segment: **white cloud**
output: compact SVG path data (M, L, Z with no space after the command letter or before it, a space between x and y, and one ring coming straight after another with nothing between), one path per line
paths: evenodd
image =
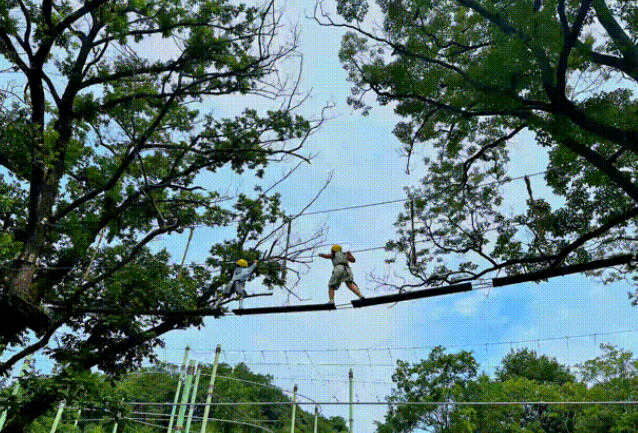
M486 298L482 295L476 294L470 294L465 297L458 299L454 304L454 311L455 311L463 316L470 316L475 314L479 311L481 304L484 304Z

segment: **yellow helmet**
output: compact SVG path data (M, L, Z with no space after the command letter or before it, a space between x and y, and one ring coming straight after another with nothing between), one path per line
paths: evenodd
M340 245L336 245L336 244L332 246L331 249L332 252L340 252L342 251L342 247Z
M241 267L248 267L248 264L246 260L242 259L241 259L237 261L237 265Z

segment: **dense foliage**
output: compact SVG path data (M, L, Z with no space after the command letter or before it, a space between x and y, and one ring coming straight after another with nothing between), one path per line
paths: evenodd
M428 358L413 364L400 361L393 377L395 387L391 395L387 397L387 402L438 402L438 405L392 405L383 422L377 425L377 433L407 433L422 429L435 433L481 433L485 432L498 433L629 433L638 430L638 410L634 404L543 404L547 402L635 402L638 396L638 360L631 353L609 345L602 345L601 355L578 366L576 375L572 374L569 368L546 356L527 349L513 351L504 357L493 378L479 371L480 367L471 352L464 351L449 355L442 346L433 349ZM478 405L463 405L459 402L478 402ZM503 404L503 402L530 402L527 404ZM500 402L500 404L479 404L486 402Z
M322 24L346 29L339 56L353 84L350 104L365 113L372 109L371 93L381 105L391 105L405 120L396 125L394 133L403 144L408 163L426 147L426 174L420 185L406 191L413 204L397 219L398 238L388 244L388 249L405 255L416 286L474 280L494 271L516 274L558 267L637 251L636 234L638 196L637 167L638 144L636 85L638 78L638 6L635 2L611 0L520 0L508 1L476 0L376 0L376 10L381 12L382 23L368 25L366 11L374 9L364 0L337 0L337 10L345 21L337 21L319 4L314 18ZM543 182L532 188L532 178L527 184L527 206L516 206L504 196L509 178L529 173L509 173L507 165L513 152L522 150L526 159L548 160ZM606 274L604 280L636 275L626 267Z
M267 288L285 284L281 269L308 245L305 239L295 243L284 259L283 232L268 233L267 228L280 226L285 215L278 195L270 189L274 181L262 182L268 166L286 159L308 160L301 152L302 144L322 122L302 117L296 112L303 97L286 77L293 73L296 34L281 23L283 12L271 1L248 5L226 0L84 0L0 0L0 268L0 348L8 347L0 367L3 376L24 357L39 350L63 366L54 377L25 390L23 404L10 410L4 431L19 432L60 399L60 390L96 367L111 375L122 374L151 354L165 332L203 324L202 315L161 315L154 312L194 310L209 307L218 287L227 282L237 259L262 259L257 271ZM182 234L184 241L190 228L202 228L210 239L208 263L181 268L179 257L172 258L159 241ZM239 193L232 189L239 176L247 176L255 190ZM85 309L105 308L110 314L83 314ZM263 111L251 107L266 97Z

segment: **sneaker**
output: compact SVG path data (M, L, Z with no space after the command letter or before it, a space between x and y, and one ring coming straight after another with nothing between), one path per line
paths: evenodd
M334 300L330 300L329 299L328 304L330 304L334 305L335 301Z

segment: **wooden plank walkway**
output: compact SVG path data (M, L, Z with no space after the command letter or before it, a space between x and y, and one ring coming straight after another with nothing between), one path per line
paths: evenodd
M324 303L322 304L307 304L287 306L272 307L252 308L234 309L233 312L237 316L246 315L269 314L282 313L305 312L310 311L336 310L334 303Z
M368 298L360 299L352 301L352 305L357 308L380 304L397 302L415 299L438 296L462 292L471 291L472 287L471 283L465 283L456 285L441 287L426 289L400 293Z

